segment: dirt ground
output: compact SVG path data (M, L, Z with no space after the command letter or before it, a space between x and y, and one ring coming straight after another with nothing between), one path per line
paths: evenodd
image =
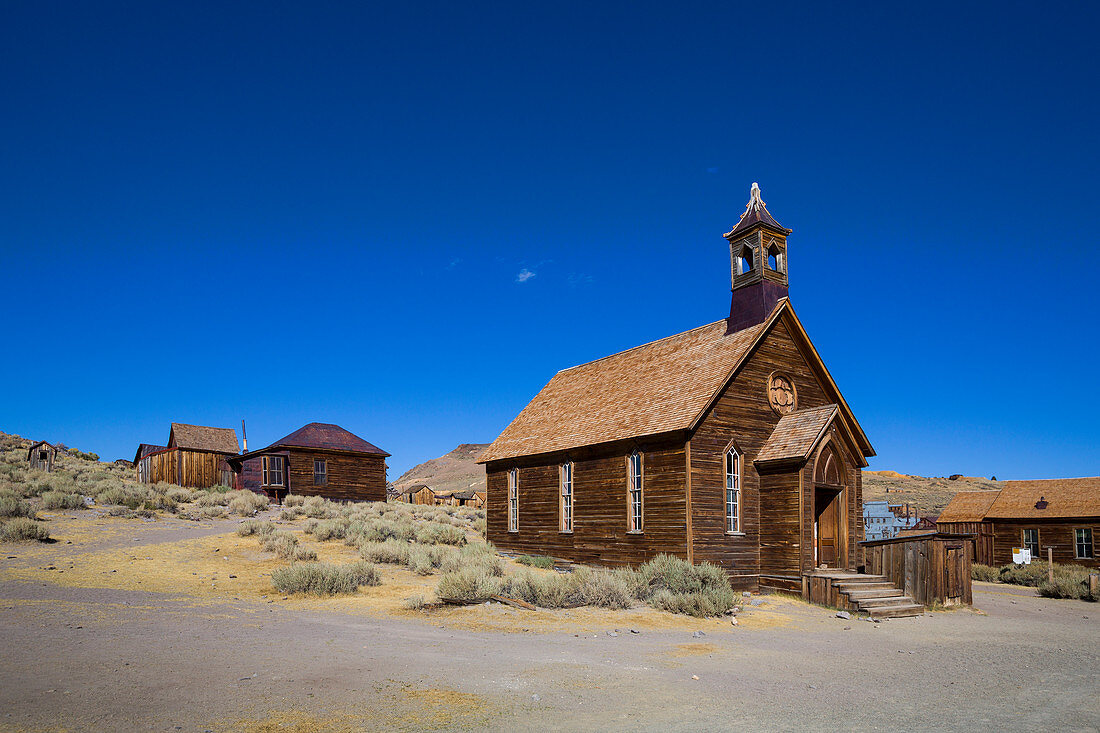
M423 612L404 610L405 597L429 592L435 580L384 566L384 584L337 600L285 597L272 590L268 574L282 563L234 533L237 521L132 520L72 512L48 514L54 545L0 544L0 731L49 730L262 731L452 730L726 730L741 727L769 730L895 729L1100 730L1100 605L1039 598L1027 589L976 583L974 609L880 622L837 619L833 612L781 596L763 597L763 606L747 606L734 627L727 619L697 620L649 610L524 611L497 604ZM310 543L325 560L350 561L355 552L341 543Z

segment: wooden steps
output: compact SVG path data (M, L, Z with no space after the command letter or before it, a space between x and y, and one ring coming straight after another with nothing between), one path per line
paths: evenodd
M806 599L847 610L866 613L873 619L908 617L923 615L924 608L881 575L863 575L846 571L820 570L808 574L804 587L811 591L812 596Z

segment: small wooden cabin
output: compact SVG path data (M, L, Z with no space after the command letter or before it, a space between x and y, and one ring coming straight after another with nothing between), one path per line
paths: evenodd
M234 429L171 423L168 446L161 448L147 444L140 444L135 459L138 481L149 484L163 482L194 488L209 488L216 485L230 485L233 478L227 459L238 454L239 448L236 434Z
M936 523L936 530L943 532L972 535L974 539L972 561L981 564L990 565L994 564L993 553L993 536L991 524L985 521L985 517L1000 492L995 490L981 490L977 491L961 491L955 494L939 516Z
M416 484L407 487L400 492L400 501L421 505L433 505L437 503L436 498L436 494L432 488L424 484Z
M263 449L231 457L228 462L235 474L232 485L236 488L262 492L280 502L289 493L320 496L337 501L387 501L386 460L389 454L337 425L314 422L307 425Z
M471 504L475 508L484 508L486 501L486 496L485 492L475 492L475 497Z
M874 450L788 300L787 238L791 231L779 225L767 210L754 183L745 213L727 235L732 287L730 317L557 373L478 459L487 468L487 538L501 549L603 565L638 565L664 552L695 562L710 561L725 569L738 590L765 586L800 591L803 575L819 567L857 570L857 543L863 538L861 470Z
M27 457L30 468L51 472L57 453L57 448L45 441L40 441L29 447Z

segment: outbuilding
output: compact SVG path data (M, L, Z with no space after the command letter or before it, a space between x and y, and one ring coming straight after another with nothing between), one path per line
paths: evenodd
M148 484L162 482L195 488L209 488L216 485L230 485L233 475L226 460L240 451L237 436L233 429L172 423L167 446L162 448L147 444L140 444L135 459L138 481Z
M39 441L29 447L27 456L30 468L51 472L57 453L57 448L45 441Z

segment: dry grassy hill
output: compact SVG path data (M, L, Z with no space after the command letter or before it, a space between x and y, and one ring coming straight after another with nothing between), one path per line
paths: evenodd
M908 503L914 505L919 516L939 514L957 491L1000 489L1003 484L980 477L932 478L901 474L894 471L863 471L863 501L887 500L891 503L903 504Z
M461 444L449 453L411 468L394 481L394 488L399 491L414 484L422 483L441 491L466 490L484 491L486 486L486 478L484 466L476 463L476 459L489 444Z

